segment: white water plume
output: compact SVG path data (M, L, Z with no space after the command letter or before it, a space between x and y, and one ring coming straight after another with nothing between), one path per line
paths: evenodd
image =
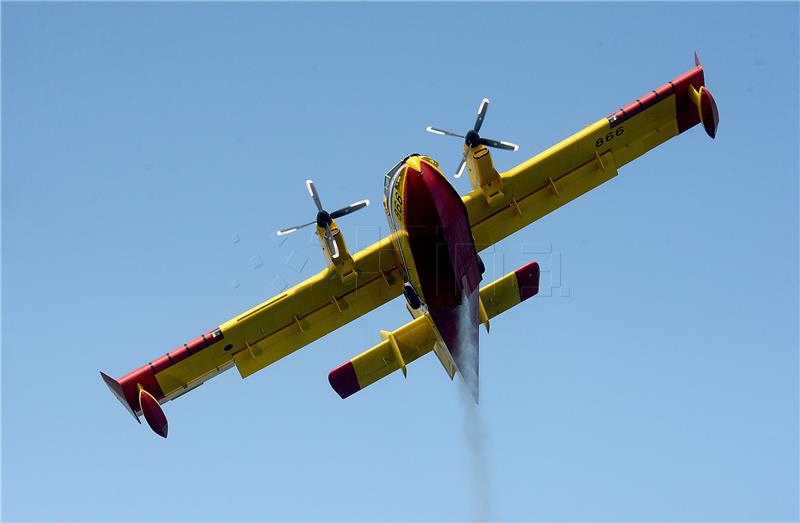
M462 367L458 370L461 374L459 394L464 416L463 433L468 454L467 461L471 485L471 495L473 519L477 521L491 521L491 487L485 427L478 404L478 344L475 336L476 322L476 312L465 295L459 310L459 337L461 344L458 351L464 356L460 358Z
M479 404L479 358L478 317L476 304L465 293L462 297L462 301L457 310L457 322L458 328L457 337L459 345L456 355L456 363L464 385L468 388L473 397L475 403ZM479 299L478 295L473 297ZM474 293L478 293L477 289Z

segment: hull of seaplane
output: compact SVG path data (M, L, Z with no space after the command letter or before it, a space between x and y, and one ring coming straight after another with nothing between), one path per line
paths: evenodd
M435 352L451 376L458 370L476 400L478 396L479 354L479 288L482 276L466 209L460 196L438 168L434 161L425 157L411 156L387 179L385 207L390 224L397 236L407 279L422 302L420 314L427 311L434 325L439 341Z

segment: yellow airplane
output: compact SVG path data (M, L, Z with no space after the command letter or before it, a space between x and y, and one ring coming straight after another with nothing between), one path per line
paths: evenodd
M436 160L415 153L399 161L384 177L384 206L392 234L352 256L335 220L369 204L365 200L331 213L324 210L313 182L305 182L317 209L316 221L277 232L285 235L314 224L328 266L314 276L116 380L100 372L108 387L139 423L142 415L154 432L166 438L169 426L161 405L180 396L235 365L243 379L402 294L413 319L395 331L380 331L382 342L329 372L329 383L343 399L399 369L406 375L408 364L432 351L452 380L457 371L478 401L478 328L481 323L489 331L489 320L539 292L539 268L535 261L481 288L483 265L477 253L616 176L619 168L673 137L699 124L714 139L719 119L715 100L705 87L703 69L695 53L695 67L532 158L501 174L495 169L489 148L517 150L516 144L483 138L479 134L490 101L482 100L475 125L463 135L430 127L428 132L464 139L464 152L455 176L467 171L473 189L462 198L444 176Z

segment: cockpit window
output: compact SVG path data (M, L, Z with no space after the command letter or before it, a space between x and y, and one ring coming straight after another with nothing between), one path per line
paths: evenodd
M390 184L392 179L399 168L410 158L414 156L419 156L419 153L414 153L407 156L400 161L396 164L385 174L384 181L384 194L388 196L388 193L390 189Z
M400 161L398 164L394 166L391 170L386 173L384 179L384 191L386 192L388 191L392 176L393 176L399 166L403 164Z

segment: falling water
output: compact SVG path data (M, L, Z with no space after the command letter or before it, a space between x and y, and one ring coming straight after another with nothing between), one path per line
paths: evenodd
M474 336L476 311L470 305L470 300L465 296L459 309L459 337L461 341L460 351L464 352L465 357L460 359L465 368L458 370L462 374L459 385L459 394L464 416L463 433L468 454L467 459L472 489L471 496L473 517L475 521L491 521L491 489L485 427L477 402L478 370L476 365L469 365L468 362L477 362L478 345Z

